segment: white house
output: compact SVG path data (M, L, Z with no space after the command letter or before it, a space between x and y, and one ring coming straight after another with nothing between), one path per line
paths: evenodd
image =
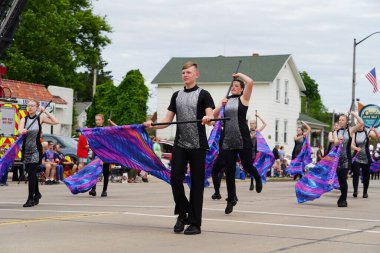
M69 88L54 86L50 85L52 86L48 86L48 91L55 97L59 97L67 102L65 104L61 104L55 103L54 114L60 122L58 125L52 126L44 126L52 129L52 131L43 131L47 133L50 132L54 134L66 136L70 136L71 138L72 132L72 126L73 104L73 89Z
M254 80L254 87L247 116L247 120L255 118L255 111L267 122L267 127L262 133L266 139L271 150L275 144L284 145L285 153L289 153L293 150L294 142L293 137L295 136L299 117L301 110L301 97L306 89L294 61L292 55L274 55L260 56L255 54L251 56L246 56L224 57L225 56L211 57L172 58L163 68L151 82L158 85L157 104L157 109L158 119L164 117L172 95L176 91L183 88L181 77L181 68L184 63L191 60L197 63L201 74L198 80L199 86L209 91L217 105L221 100L225 96L232 79L232 74L236 69L240 59L242 62L239 71L248 75ZM175 135L175 125L165 129L157 131L157 135L163 139L174 139Z
M90 107L91 103L92 102L78 102L74 105L78 114L77 119L77 127L80 128L86 127L87 115L86 110Z

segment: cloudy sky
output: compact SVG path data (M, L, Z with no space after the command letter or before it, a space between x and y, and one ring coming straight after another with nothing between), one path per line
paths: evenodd
M171 57L226 56L246 56L256 52L261 55L292 54L299 70L308 72L311 77L317 81L324 104L331 110L347 111L351 102L353 43L354 37L359 41L371 33L380 31L380 0L291 0L237 0L233 1L219 0L201 0L186 1L164 0L93 0L94 12L105 17L114 30L109 36L113 43L105 48L103 58L109 63L108 68L112 73L116 84L121 81L126 72L132 69L140 69L148 84L168 61ZM356 94L364 104L373 103L380 104L380 93L373 94L371 85L364 75L376 66L380 80L380 32L357 46L357 83ZM155 98L149 102L150 111L155 111Z

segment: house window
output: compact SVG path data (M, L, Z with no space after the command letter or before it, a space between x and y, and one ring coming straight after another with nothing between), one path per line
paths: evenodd
M280 79L276 79L276 102L280 102Z
M285 96L284 94L285 98L285 104L289 104L288 92L289 82L288 80L285 80Z
M286 119L284 122L284 143L287 143L287 134L288 126L288 122Z
M275 121L275 142L278 143L279 141L279 121L277 118Z

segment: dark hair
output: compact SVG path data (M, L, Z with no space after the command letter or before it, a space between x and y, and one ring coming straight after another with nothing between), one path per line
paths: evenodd
M240 87L244 90L245 86L245 84L242 80L238 79L234 79L233 82L235 82L236 81L240 83Z

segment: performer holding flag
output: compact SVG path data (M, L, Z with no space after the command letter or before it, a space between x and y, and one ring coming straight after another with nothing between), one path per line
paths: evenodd
M250 134L248 126L246 122L246 116L253 87L253 80L245 74L237 73L232 75L235 80L233 82L231 86L231 96L224 98L214 111L214 116L216 117L223 106L225 105L225 117L229 117L231 120L225 122L222 134L222 141L221 148L224 156L226 180L228 195L225 213L228 214L233 211L233 206L237 205L235 179L235 172L238 154L244 169L244 170L254 176L256 183L256 190L259 194L262 189L262 182L259 173L253 165L252 150L252 143L250 138Z
M348 123L348 116L344 114L341 114L338 121L340 129L335 132L339 140L343 144L341 153L340 154L339 161L337 169L337 174L339 182L341 194L339 198L337 203L339 207L347 207L347 191L348 193L347 177L348 171L351 167L352 162L351 151L351 144L352 140L351 136L361 128L364 124L363 120L354 112L349 113L354 116L358 122L355 126L349 128ZM336 145L340 144L335 141L334 140L334 144Z
M352 142L351 147L354 151L354 158L356 155L356 159L353 163L353 169L352 167L353 175L353 188L354 190L353 197L357 199L358 193L358 188L360 173L361 168L363 179L363 198L368 198L368 193L367 193L369 185L370 175L370 168L372 161L369 148L369 137L379 139L379 134L375 128L371 127L368 133L362 124L359 128L353 129L352 138Z
M294 146L292 153L292 161L294 161L301 152L302 148L304 145L305 139L308 138L311 129L309 125L303 121L301 121L302 125L306 128L306 131L304 131L302 126L299 126L297 129L297 134L294 138L295 145ZM291 169L293 167L292 164L291 164L288 169L288 172L289 174L294 176L294 180L296 180L298 176L301 178L302 178L304 168L301 168L302 172L301 170L300 173L297 173Z
M39 190L37 176L36 174L42 160L42 146L40 141L42 125L43 124L57 125L59 122L53 115L46 111L44 107L39 107L39 102L35 100L29 100L27 108L28 114L26 117L21 119L19 125L18 133L25 135L22 146L22 159L25 165L25 167L28 173L28 198L26 202L22 207L31 207L39 204L39 200L42 196ZM40 112L37 116L37 110L40 109Z
M184 89L176 92L172 96L166 115L160 122L167 122L168 124L160 124L155 126L150 120L144 123L146 127L158 129L167 127L176 115L178 122L185 121L191 121L202 118L202 122L178 124L172 154L171 186L175 203L175 214L179 214L173 232L178 233L183 232L188 235L201 233L201 225L204 187L206 150L209 149L206 135L205 124L210 125L213 117L214 102L209 92L197 86L196 80L200 75L197 64L193 62L189 61L182 66L182 78L184 85ZM185 194L183 183L186 173L186 169L188 162L190 165L191 185L190 196L189 201ZM185 224L189 225L184 232Z
M267 123L257 114L257 110L256 109L255 118L255 119L250 120L249 124L250 126L250 134L252 145L253 145L252 152L253 161L255 162L256 156L258 152L258 148L257 137L256 133L259 132L259 133L264 130L267 125ZM254 178L251 174L251 181L249 190L252 191L253 191L254 186L253 182ZM260 119L262 125L258 130L257 128L257 119Z
M103 163L102 167L103 175L103 190L101 194L101 197L107 197L107 191L109 179L110 169L110 164L108 163ZM104 115L102 114L99 114L95 115L95 121L96 127L103 127L104 123ZM89 195L94 196L94 197L97 195L96 190L96 185L92 187L93 188L89 191Z

